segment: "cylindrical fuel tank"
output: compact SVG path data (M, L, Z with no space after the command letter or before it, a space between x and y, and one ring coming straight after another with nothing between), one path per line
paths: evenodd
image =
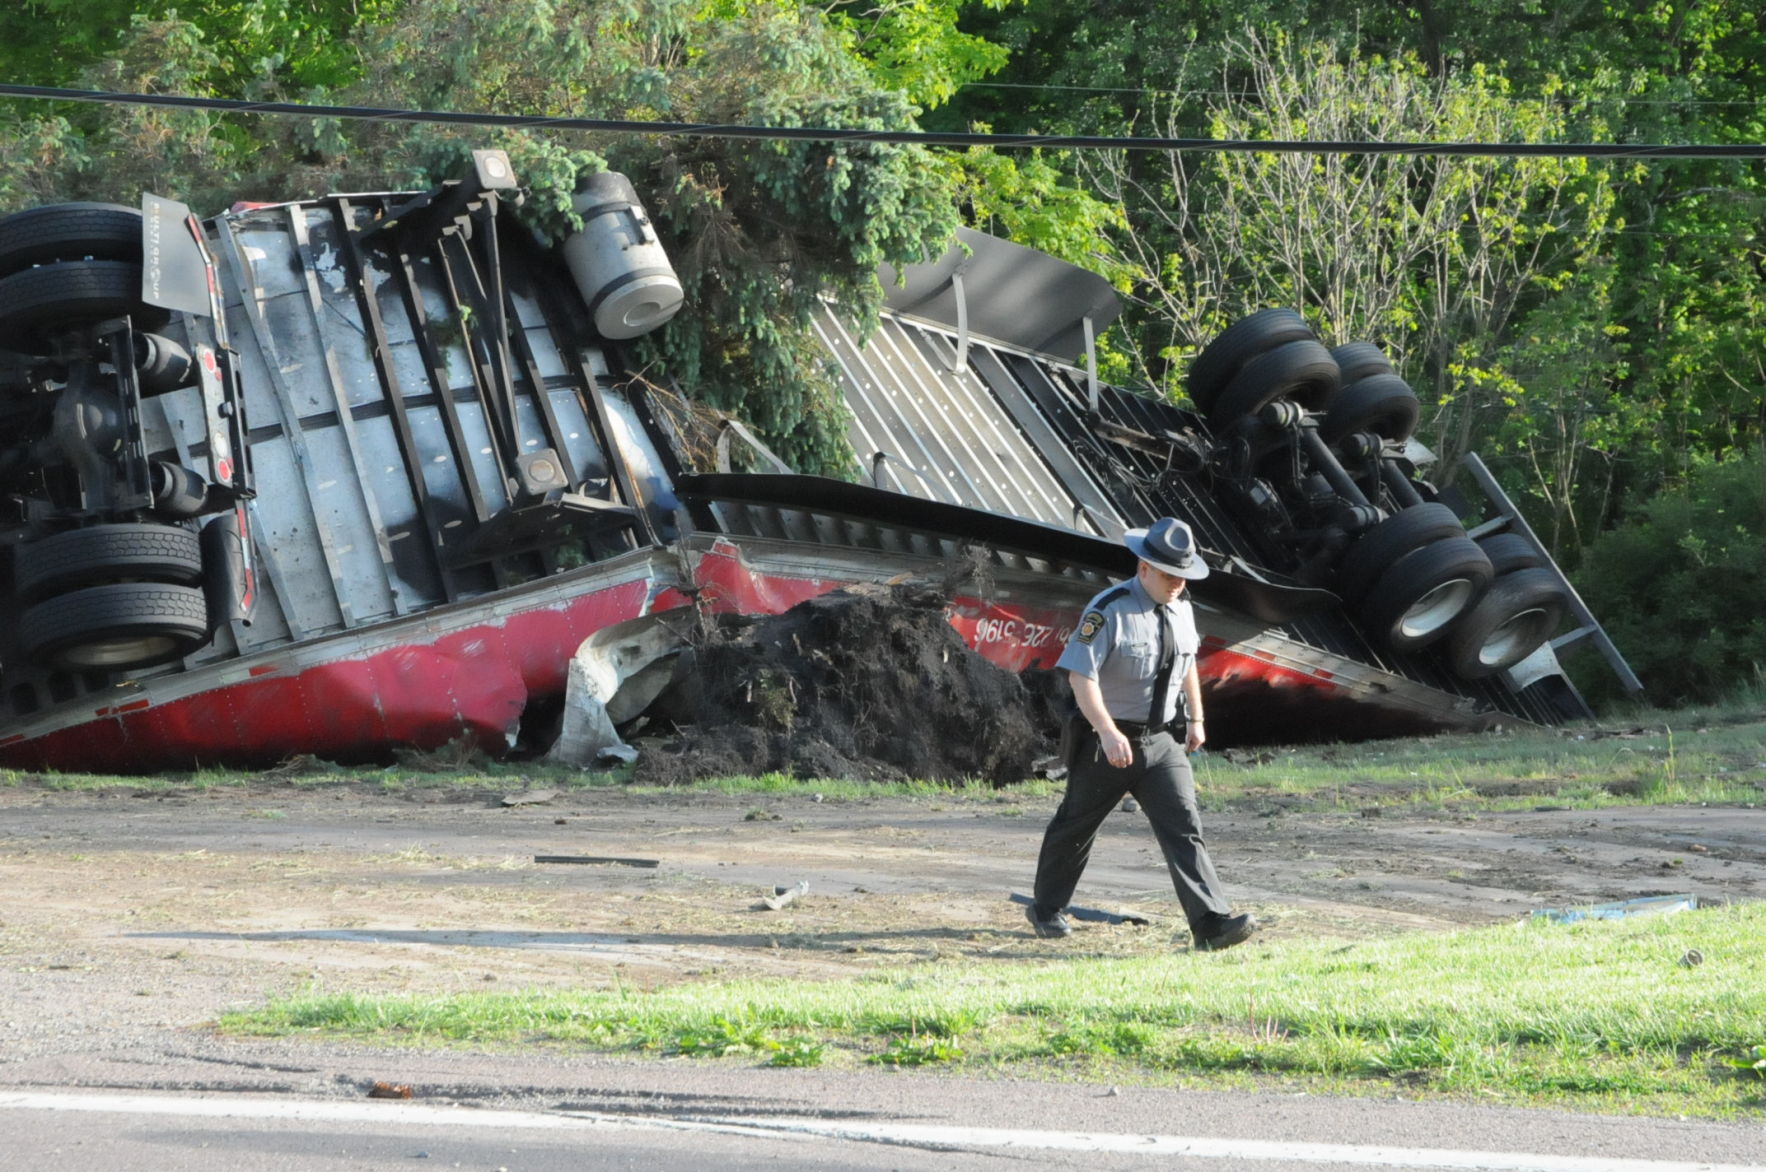
M566 239L561 250L600 335L612 341L640 336L666 323L678 312L684 297L682 286L630 181L618 172L604 172L591 177L573 199L573 208L583 220L583 230Z

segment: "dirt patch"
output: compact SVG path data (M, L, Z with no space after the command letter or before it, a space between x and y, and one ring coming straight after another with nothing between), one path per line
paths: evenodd
M972 651L945 618L946 594L925 584L837 591L806 601L780 615L757 619L739 615L711 629L681 657L673 686L646 714L664 732L639 738L636 780L649 785L675 785L711 777L781 773L801 778L842 777L875 780L987 780L998 787L1031 775L1033 760L1049 752L1052 726L1047 695Z
M1143 814L1114 812L1101 830L1075 904L1138 917L1144 924L1081 921L1069 941L1037 940L1022 915L1042 831L1058 799L1006 788L987 800L643 793L620 789L565 791L547 801L505 807L500 796L447 788L390 794L378 787L281 782L244 789L72 793L27 786L0 787L0 1005L0 1082L58 1077L65 1059L148 1044L179 1050L190 1031L227 1010L305 991L418 994L545 988L652 988L694 979L840 979L950 962L1012 967L1060 956L1125 957L1185 954L1189 936ZM1523 919L1534 909L1688 892L1709 903L1766 898L1766 809L1685 807L1449 815L1287 812L1253 806L1206 814L1207 837L1233 902L1263 921L1261 941L1367 937ZM808 890L788 906L772 911L763 896L802 883ZM549 864L542 857L654 861Z

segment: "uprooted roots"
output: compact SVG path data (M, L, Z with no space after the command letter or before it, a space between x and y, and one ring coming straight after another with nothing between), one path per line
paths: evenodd
M1045 699L1032 694L1018 676L985 660L966 645L945 618L946 595L925 585L845 589L801 603L783 614L758 620L735 615L723 622L682 655L674 683L647 715L675 731L642 740L635 781L667 785L711 777L784 773L800 777L942 780L984 779L998 786L1023 780L1049 745Z

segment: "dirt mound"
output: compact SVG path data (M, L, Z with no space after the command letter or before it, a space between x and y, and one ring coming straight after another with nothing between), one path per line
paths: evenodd
M730 617L682 655L670 690L646 712L667 734L640 739L635 781L662 786L713 777L781 773L802 777L953 781L977 777L1002 786L1030 777L1033 761L1051 751L1048 691L986 661L967 646L945 618L946 596L924 585L841 590L817 597L774 617Z

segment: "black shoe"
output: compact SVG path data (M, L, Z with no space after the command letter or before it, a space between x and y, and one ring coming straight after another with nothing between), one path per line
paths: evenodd
M1192 930L1197 951L1219 951L1244 942L1252 936L1258 927L1256 920L1249 912L1237 915L1213 917L1205 926Z
M1037 936L1044 938L1064 938L1071 935L1072 928L1065 916L1059 910L1047 916L1041 915L1035 905L1028 905L1026 909L1026 916Z

